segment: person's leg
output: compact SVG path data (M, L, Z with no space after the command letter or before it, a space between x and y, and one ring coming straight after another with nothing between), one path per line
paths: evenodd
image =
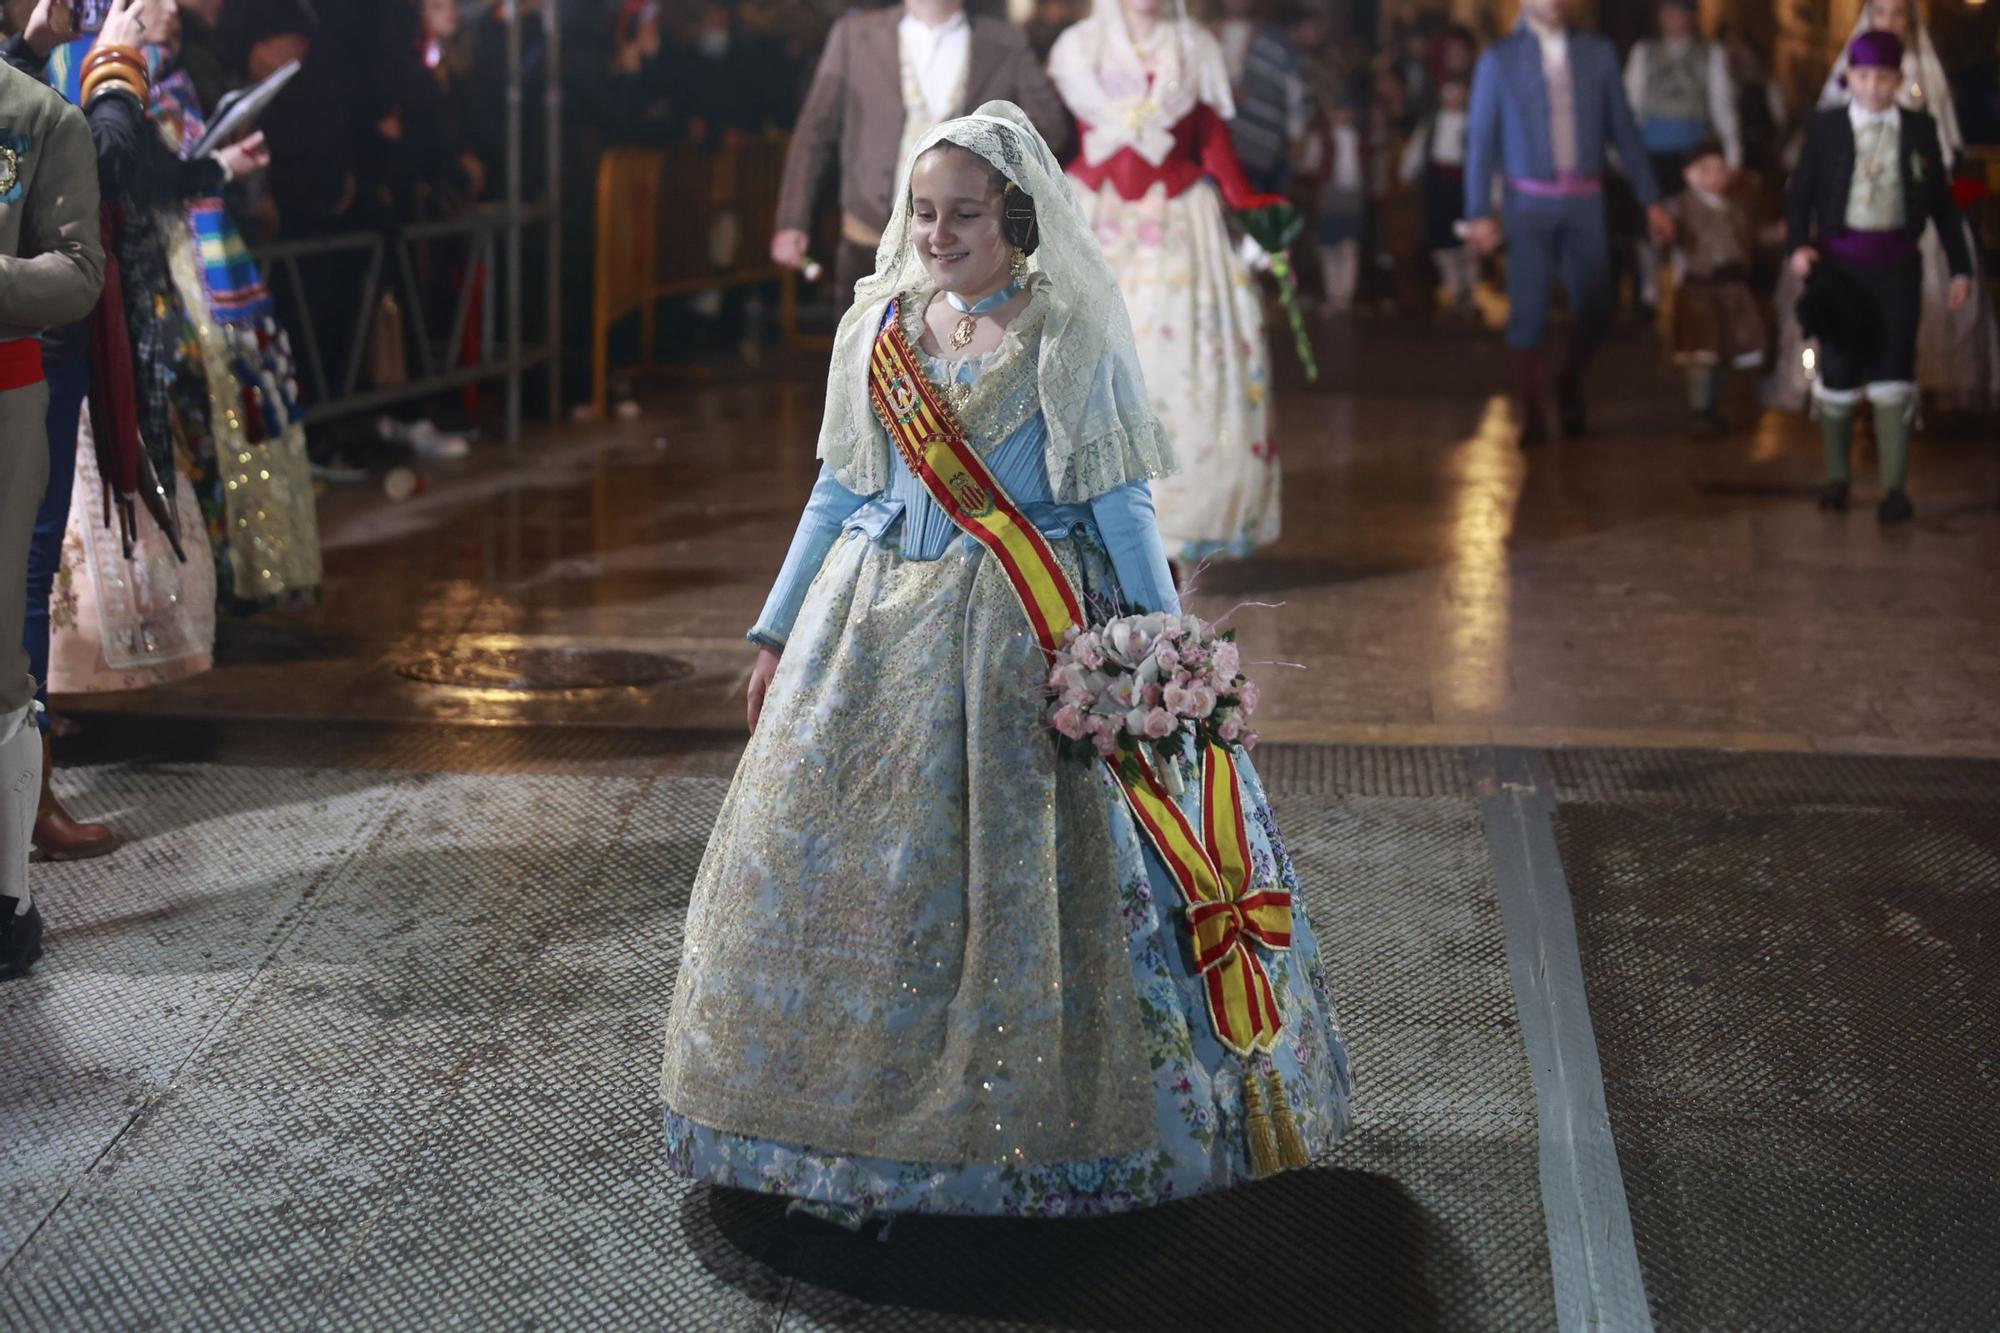
M73 490L78 429L89 381L87 359L47 368L50 397L46 420L49 472L29 543L23 646L28 655L30 672L37 680L37 698L46 706L50 637L50 602L59 566ZM40 724L45 731L49 722L43 713Z
M1825 477L1818 504L1822 510L1844 511L1847 507L1851 475L1851 447L1857 406L1861 399L1862 367L1850 350L1831 339L1822 339L1819 360L1819 376L1812 384L1812 397L1822 433Z
M42 741L33 720L35 704L0 715L0 982L24 974L41 953L42 924L28 884L32 831L41 781Z
M1713 429L1720 426L1719 402L1724 370L1719 363L1692 361L1683 367L1690 407L1697 428Z
M1586 433L1587 422L1582 385L1588 367L1610 328L1614 301L1611 242L1602 200L1591 197L1564 201L1558 261L1573 317L1572 334L1555 382L1564 433L1573 439Z
M1504 226L1507 242L1507 281L1509 304L1507 343L1513 349L1521 408L1521 444L1534 444L1546 440L1548 374L1544 352L1560 231L1557 218L1545 204L1514 201L1506 208Z
M1911 435L1916 409L1916 348L1922 301L1921 261L1913 259L1888 271L1872 274L1881 312L1882 346L1868 377L1866 396L1871 404L1884 494L1878 508L1878 518L1885 526L1906 522L1915 512L1906 492Z
M37 685L37 699L46 706L50 637L50 602L61 559L74 482L79 423L88 390L88 362L51 366L48 371L49 405L45 418L50 471L29 546L26 613L22 638ZM32 837L36 849L51 859L80 860L106 854L118 845L114 832L104 825L78 823L64 809L51 788L52 760L45 736L50 717L44 709L39 718L42 731L41 777Z
M21 974L39 951L40 923L27 884L28 863L41 780L42 737L34 723L33 679L28 672L27 655L15 639L0 640L0 980ZM24 622L28 551L36 514L46 486L48 458L44 434L48 403L48 386L38 383L0 393L0 623L11 627Z
M1347 237L1335 246L1334 298L1337 309L1343 312L1351 310L1360 289L1360 270L1362 243L1358 237Z
M1915 513L1906 493L1910 440L1916 405L1916 386L1913 382L1876 381L1867 386L1866 395L1871 406L1883 493L1877 516L1886 526L1906 521Z

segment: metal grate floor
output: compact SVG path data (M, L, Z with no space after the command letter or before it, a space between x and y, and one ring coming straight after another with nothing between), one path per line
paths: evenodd
M1270 785L1306 882L1359 1070L1356 1135L1324 1169L1133 1218L1058 1225L909 1220L886 1247L792 1240L773 1201L684 1185L663 1172L653 1083L687 892L724 784L711 755L686 764L639 741L562 740L591 776L265 767L281 746L265 742L250 763L114 763L69 774L80 807L117 819L138 841L108 861L47 868L37 881L52 925L50 953L32 978L0 990L11 1057L0 1077L0 1325L35 1329L492 1327L1216 1329L1545 1327L1551 1319L1549 1264L1537 1184L1533 1086L1517 1026L1480 822L1455 763L1422 752L1278 756ZM1249 1241L1268 1255L1279 1279L1258 1295L1184 1279ZM320 742L343 761L453 744L384 732L374 748L351 737Z
M2000 972L1992 945L2000 925L2000 764L1604 753L1556 758L1566 794L1556 820L1641 1264L1657 1325L1671 1329L1993 1329L2000 1323L2000 1083L1992 1062L2000 1040Z

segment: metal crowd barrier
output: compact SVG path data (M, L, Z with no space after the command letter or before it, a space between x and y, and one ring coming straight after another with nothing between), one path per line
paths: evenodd
M714 151L683 145L665 149L616 148L606 152L598 169L592 334L592 401L601 417L607 406L608 382L613 373L656 371L658 307L663 300L775 281L781 285L781 326L788 341L797 339L797 275L770 262L769 251L787 141L774 137ZM612 327L636 315L639 321L639 362L635 365L612 366Z
M281 241L253 250L282 312L297 314L288 324L294 338L309 424L378 409L387 405L483 381L508 381L510 409L516 407L519 376L553 359L553 340L524 346L517 322L502 317L501 284L514 215L504 203L475 208L456 218L410 225L391 232L361 231ZM303 265L335 255L361 256L361 281L351 290L352 318L344 348L328 348L322 339L330 312L314 306L314 290L305 280ZM412 351L406 379L393 384L372 383L366 373L378 307L384 294L395 296L404 321L405 343ZM449 249L462 259L449 332L439 341L427 315L429 300L418 270ZM525 207L517 218L520 228L548 222L549 210L545 204ZM509 410L508 439L518 436L518 411ZM476 338L467 336L477 318Z

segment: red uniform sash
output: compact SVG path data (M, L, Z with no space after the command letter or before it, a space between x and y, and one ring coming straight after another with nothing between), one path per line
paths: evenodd
M41 382L45 378L40 338L31 337L0 342L0 393L28 387Z

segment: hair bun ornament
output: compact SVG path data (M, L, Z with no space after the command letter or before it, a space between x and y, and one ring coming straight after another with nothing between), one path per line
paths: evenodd
M1024 255L1033 255L1039 243L1038 218L1033 198L1010 179L1003 188L1003 237Z

